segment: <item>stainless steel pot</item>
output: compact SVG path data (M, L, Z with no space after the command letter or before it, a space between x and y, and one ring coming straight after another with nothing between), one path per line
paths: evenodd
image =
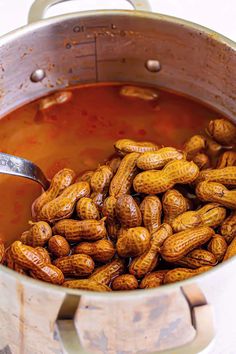
M210 105L235 121L236 105L236 48L235 43L205 28L182 20L145 11L150 9L146 1L130 0L136 11L96 11L70 14L40 21L47 8L64 0L36 0L31 9L29 17L30 25L9 34L2 38L0 44L0 117L24 104L58 89L83 83L113 81L127 81L163 87L183 93ZM2 353L46 354L66 352L71 353L141 353L148 352L190 354L199 352L211 342L214 336L212 311L203 294L212 301L216 298L217 288L220 281L224 280L226 288L230 290L230 283L226 281L233 275L236 260L230 260L211 271L187 281L154 289L131 292L102 294L61 288L24 277L0 265L0 349L4 348Z

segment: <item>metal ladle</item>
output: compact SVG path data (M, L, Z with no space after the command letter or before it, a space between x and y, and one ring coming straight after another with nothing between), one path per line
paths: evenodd
M6 174L13 175L30 179L38 183L42 186L44 190L48 189L50 183L42 171L37 165L30 161L19 157L3 153L0 153L0 174Z

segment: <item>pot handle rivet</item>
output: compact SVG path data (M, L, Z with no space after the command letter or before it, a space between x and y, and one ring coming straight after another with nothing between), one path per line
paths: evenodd
M42 69L35 69L37 70L33 71L30 77L30 79L31 81L37 83L35 82L39 82L43 80L46 76L46 74L44 70Z
M145 62L145 66L148 71L155 73L160 71L161 69L161 65L159 61L154 59L149 59Z

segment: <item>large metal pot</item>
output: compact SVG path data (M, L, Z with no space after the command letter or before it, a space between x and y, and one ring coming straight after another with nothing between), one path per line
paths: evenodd
M94 11L60 16L38 22L48 7L64 0L36 0L31 9L28 21L33 23L0 39L0 117L22 105L57 89L88 82L121 81L141 83L168 88L188 95L210 105L235 121L236 111L236 66L236 47L233 42L207 29L178 19L151 13L143 10L150 10L146 1L130 0L137 11ZM170 353L198 353L212 341L214 335L212 311L203 294L213 303L217 317L221 310L219 300L221 296L217 291L222 280L229 300L231 286L236 260L231 260L202 275L188 281L155 289L135 291L130 293L114 293L102 294L61 288L24 277L0 265L0 353L24 354L59 353L63 350L69 353L142 353L147 352ZM232 316L236 314L236 310L232 309Z

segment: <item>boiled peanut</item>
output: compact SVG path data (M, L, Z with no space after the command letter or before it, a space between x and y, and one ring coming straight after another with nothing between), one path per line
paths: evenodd
M91 183L91 187L94 192L98 192L102 193L108 187L113 176L113 173L110 167L106 165L102 165L104 166L100 166L94 173L91 178L90 185Z
M198 153L193 157L193 161L199 168L199 170L204 170L209 168L210 166L210 160L208 156L204 153Z
M109 197L105 199L103 204L102 211L103 216L106 217L109 222L111 222L115 221L116 217L116 208L117 198L116 198L113 196L109 196Z
M123 96L129 97L142 99L147 101L154 100L158 98L158 94L156 90L154 89L141 87L128 85L129 86L122 86L120 91L120 95Z
M222 184L214 182L203 181L198 184L196 189L196 193L199 199L203 201L214 202L218 203L224 206L232 209L236 209L236 190L229 190Z
M214 254L209 251L202 249L195 249L189 253L178 261L177 262L178 265L184 266L195 269L204 266L213 266L217 264L217 260Z
M156 194L164 192L169 189L173 187L176 183L180 183L185 184L193 182L197 177L199 173L199 168L192 162L190 162L183 160L170 161L162 170L152 170L139 173L134 179L133 186L135 191L139 193L152 194Z
M223 222L220 229L221 234L225 239L228 244L232 241L235 236L236 238L236 211L233 211Z
M45 248L41 247L35 247L35 249L42 258L45 264L51 264L51 260L50 256L48 252Z
M5 250L4 242L0 239L0 264L1 264L4 258Z
M145 170L159 169L166 165L169 162L175 160L180 160L185 158L185 154L181 151L171 147L165 147L163 148L162 148L157 151L145 152L138 158L137 163L138 168Z
M204 266L196 269L182 268L176 268L169 271L165 274L163 283L166 284L173 283L178 281L182 281L192 277L198 275L211 269L213 268L210 266Z
M61 285L64 281L64 276L61 270L55 266L51 264L46 264L41 268L37 268L33 270L31 276L33 276L35 278L57 285Z
M79 289L92 291L103 292L108 292L112 290L108 287L109 286L97 282L89 279L78 279L76 280L71 280L65 281L62 285L69 288L75 289Z
M113 280L112 285L112 289L117 291L128 290L134 290L138 288L138 282L136 278L133 275L129 274L123 274L119 276L118 276Z
M65 276L78 277L82 277L90 275L93 272L94 268L94 262L91 257L85 254L76 254L71 256L61 257L59 258L54 261L54 265L60 269L63 273Z
M164 277L168 270L158 270L160 271L155 271L145 275L145 276L142 280L139 287L142 289L149 288L154 288L159 286L163 284Z
M145 227L150 233L151 234L155 232L161 224L162 205L161 204L160 199L156 196L146 196L140 205L140 210L142 215L143 223Z
M107 195L107 193L106 192L102 193L98 192L93 192L90 197L93 201L99 211L101 211L103 206L104 200L106 199Z
M195 135L193 136L185 142L184 149L187 155L187 159L190 160L191 160L200 152L205 149L206 145L206 138L201 135Z
M51 236L52 236L52 232L51 228L48 223L47 223L43 221L39 221L34 223L30 222L31 227L29 231L24 232L21 236L21 241L25 244L34 247L41 246L41 247L45 245L48 241Z
M24 269L29 270L34 270L40 268L42 268L45 264L44 258L41 255L37 250L30 246L25 245L21 242L20 241L16 241L12 243L10 251L11 252L11 256L14 262L15 262L19 265Z
M120 257L135 257L140 255L146 251L149 247L150 243L150 234L146 228L142 227L135 227L125 230L124 229L122 233L118 238L118 240L116 245L117 249L117 251Z
M90 280L100 283L100 284L109 285L110 283L114 278L115 277L122 274L123 273L125 269L124 265L122 261L118 259L115 260L107 264L96 269L89 279Z
M107 232L105 226L105 218L98 221L96 220L83 220L81 221L69 219L62 220L57 222L53 228L54 234L58 234L65 237L69 242L78 242L82 240L95 241L100 239L106 236Z
M132 185L133 181L134 178L137 172L136 162L140 154L138 153L133 152L126 155L122 160L116 173L111 181L109 191L110 195L116 197L128 193Z
M118 197L117 202L115 208L115 212L118 220L124 228L128 228L140 226L142 222L142 216L139 207L132 196L130 195L122 195Z
M107 228L107 232L109 237L110 238L115 241L117 240L119 231L121 227L120 224L119 224L115 222L111 223L108 223L106 227Z
M62 191L73 183L75 179L75 173L73 170L65 168L58 172L53 178L50 184L50 185L49 189L41 194L34 202L32 206L32 213L33 217L36 217L38 213L42 208L43 206L51 201L57 197Z
M199 226L208 226L214 228L218 226L222 223L226 216L226 209L215 203L211 203L206 205L200 209L195 211L188 211L178 216L173 220L172 225L174 231L177 232L185 230L189 228L193 228Z
M78 199L88 196L90 192L90 187L88 182L78 182L68 187L55 199L45 205L41 209L38 214L38 219L43 220L50 222L54 222L61 219L70 217L74 211L75 205Z
M203 181L215 182L224 184L229 185L236 185L236 166L229 166L219 169L212 169L201 171L196 181L196 183Z
M104 239L91 243L87 242L83 242L78 245L74 248L74 253L77 254L86 254L92 257L94 261L103 262L101 263L110 261L113 257L115 253L115 249L113 244L111 241Z
M96 205L92 199L87 197L83 197L77 202L76 207L76 212L79 219L83 220L94 219L98 220L100 217L99 212Z
M229 245L224 256L223 261L225 261L232 257L236 255L236 238L235 236Z
M9 268L13 270L14 270L20 274L27 275L27 271L25 270L15 262L14 261L11 254L11 247L8 247L5 251L4 256L2 260L2 263L6 265Z
M67 240L63 237L59 235L53 235L49 240L48 244L48 248L50 252L53 256L58 258L68 256L70 252L70 246Z
M81 182L81 181L90 183L91 179L92 175L93 177L94 171L90 170L89 170L87 171L86 171L77 177L76 182L77 184L77 182Z
M129 267L129 272L139 278L150 272L155 268L158 263L158 255L160 251L160 248L164 242L172 233L172 229L170 225L166 224L162 224L154 234L152 235L149 249L138 257L134 258L131 263Z
M162 258L169 262L175 262L179 260L186 255L191 251L196 248L206 243L214 235L214 231L211 228L204 226L199 227L192 229L188 229L172 235L167 238L164 242L163 246L161 248L161 254Z
M119 157L115 157L111 159L112 160L107 161L107 164L111 169L114 175L116 173L118 169L121 162L121 158Z
M208 250L215 255L216 258L219 263L223 258L226 252L227 248L227 243L223 236L217 234L213 236L208 245Z
M236 151L224 151L219 157L216 168L220 169L231 166L236 166Z
M212 136L214 140L223 145L230 145L236 141L236 126L231 122L230 121L223 118L224 119L219 119L211 120L209 123L207 130L207 131L211 137Z
M70 101L72 99L73 93L70 91L59 91L47 97L41 99L39 103L39 111L44 111L55 105L58 105L63 104Z
M189 205L188 201L180 192L175 189L171 189L167 191L166 191L164 195L163 194L162 202L164 214L164 222L167 223L172 224L172 221L179 215L185 212L189 209Z

